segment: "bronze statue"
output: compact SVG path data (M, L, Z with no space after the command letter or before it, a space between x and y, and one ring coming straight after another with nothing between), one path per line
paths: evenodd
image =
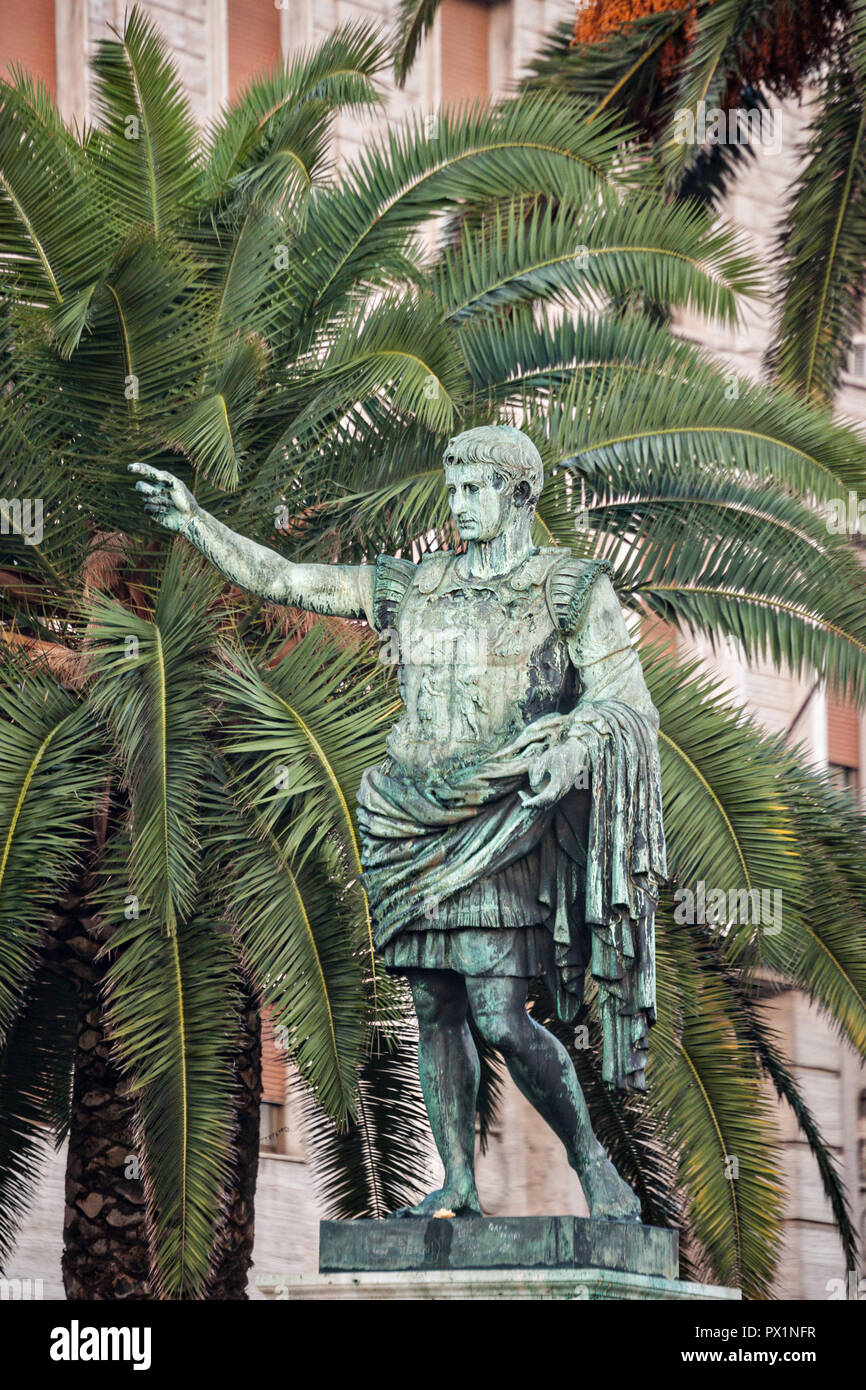
M639 1204L593 1134L584 1097L567 1050L525 1009L529 979L545 976L562 1019L573 1022L582 1006L587 969L596 987L606 1081L620 1088L644 1089L648 1030L655 1017L654 908L665 865L657 736L658 720L605 563L574 558L566 548L536 549L530 526L543 481L542 460L528 436L508 425L469 430L448 442L443 465L451 512L465 551L428 554L419 562L383 555L372 565L297 564L233 532L199 507L186 486L169 474L138 464L146 510L164 526L187 537L232 583L274 602L347 618L367 618L398 665L403 712L389 735L387 758L363 777L358 800L365 886L385 967L408 977L418 1018L420 1076L431 1127L446 1172L443 1187L396 1216L481 1215L473 1170L479 1064L467 1017L502 1055L518 1087L561 1139L595 1218L639 1221Z

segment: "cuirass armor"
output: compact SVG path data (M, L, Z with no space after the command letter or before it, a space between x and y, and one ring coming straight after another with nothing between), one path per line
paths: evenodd
M576 678L545 581L564 552L536 552L508 575L482 579L463 577L461 561L452 556L434 557L418 566L395 612L395 626L383 635L383 659L399 662L399 692L405 708L388 739L389 752L414 778L442 772L444 766L467 766L481 760L543 714L571 709L577 697Z

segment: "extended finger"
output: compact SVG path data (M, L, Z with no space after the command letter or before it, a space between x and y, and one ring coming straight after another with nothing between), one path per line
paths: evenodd
M137 482L135 485L135 490L148 497L152 497L157 498L161 497L165 498L165 488L163 484L159 483Z
M154 481L165 483L170 485L175 481L173 475L168 472L140 462L135 462L128 465L128 471L139 474Z
M128 471L138 474L155 481L168 482L173 481L173 475L163 470L158 469L154 466L139 462L134 462L128 465Z

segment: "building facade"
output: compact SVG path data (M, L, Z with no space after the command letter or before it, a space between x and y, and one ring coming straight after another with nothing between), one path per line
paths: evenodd
M391 27L397 0L147 0L143 5L168 39L197 118L206 125L256 72L318 41L340 24L363 20ZM372 132L409 114L434 115L440 104L507 93L553 26L573 13L573 0L445 0L403 91L391 88L384 111L364 120L343 116L334 131L334 155L337 163L349 162ZM266 1026L261 1161L257 1207L254 1276L316 1269L318 1207L307 1156L303 1128L286 1063ZM841 1166L862 1238L866 1243L866 1069L801 995L791 990L768 998L767 1009L810 1106ZM865 803L866 720L815 681L780 675L767 664L747 663L733 646L721 653L670 632L670 643L697 652L739 703L770 731L780 731L806 747ZM0 10L0 69L14 62L46 81L67 121L85 122L94 115L86 61L98 40L123 23L125 0L4 0ZM503 1124L479 1163L479 1190L489 1214L586 1212L582 1194L559 1146L513 1087L507 1088ZM785 1251L778 1274L777 1293L792 1298L827 1298L848 1276L814 1162L787 1113L779 1112L789 1189ZM781 147L759 148L728 199L726 215L743 229L760 261L767 262L787 188L796 171L804 107L788 102L781 111ZM21 1238L9 1275L42 1279L46 1296L62 1297L60 1274L64 1157L62 1151L47 1164L38 1200ZM722 329L679 315L677 331L701 343L733 371L758 377L770 327L766 307L752 306L739 328ZM866 320L863 337L855 342L839 403L840 411L866 423Z

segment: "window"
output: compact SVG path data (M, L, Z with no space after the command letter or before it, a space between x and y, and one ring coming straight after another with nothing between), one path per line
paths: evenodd
M852 336L845 373L850 380L859 384L866 386L866 299L861 300L859 315Z
M828 763L830 773L838 786L856 795L859 784L860 742L860 718L858 708L829 690L827 696L827 715Z
M42 79L53 94L56 87L55 10L54 0L3 0L0 4L0 72L6 76L10 64L16 64L37 78Z
M262 0L228 0L228 75L229 97L232 101L254 78L272 69L281 58L280 12L273 3L266 3Z
M269 1016L265 1012L262 1019L262 1099L260 1115L260 1150L265 1153L286 1153L287 1117L286 1099L287 1091L287 1061Z
M443 104L462 102L488 96L489 91L489 6L476 0L443 0L441 11L441 88Z

